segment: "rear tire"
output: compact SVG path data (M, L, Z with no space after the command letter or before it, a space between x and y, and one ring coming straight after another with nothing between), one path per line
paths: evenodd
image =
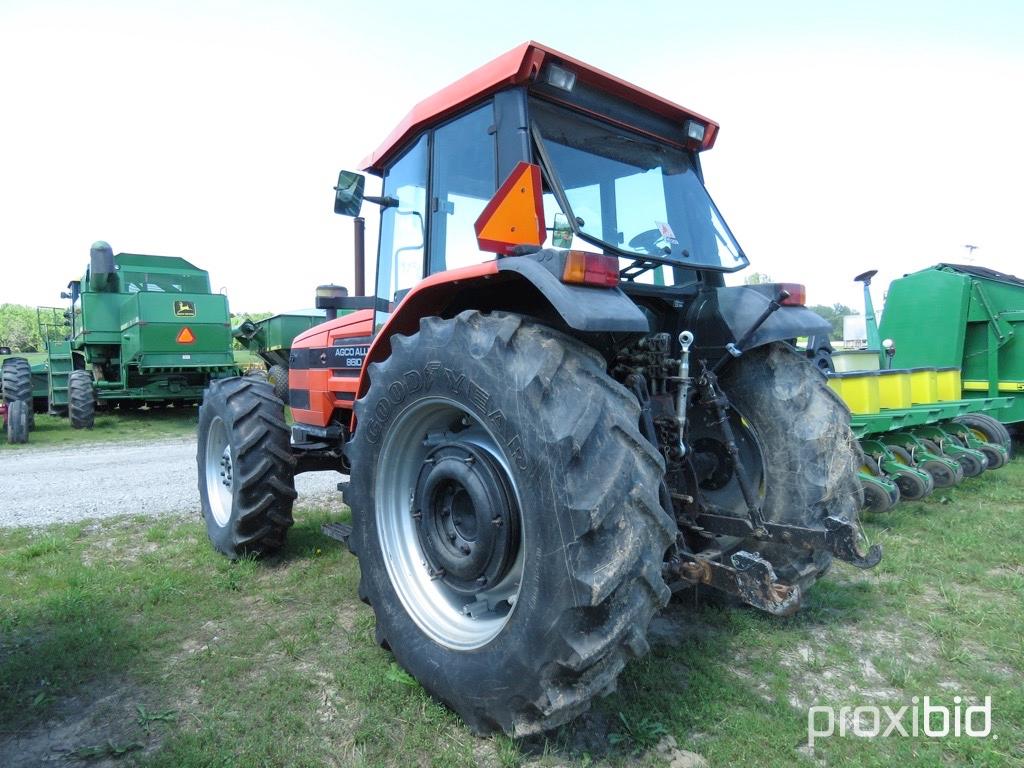
M361 562L360 595L376 612L377 639L433 695L450 706L478 734L499 729L519 737L552 729L587 711L594 696L611 691L627 660L647 652L646 627L671 596L661 576L665 551L675 538L676 525L659 504L658 490L665 463L638 431L639 406L634 396L607 375L605 359L580 342L514 314L467 311L452 319L424 318L416 334L391 337L391 357L369 367L370 390L355 405L359 425L348 448L352 481L346 497L354 513L350 546ZM511 532L497 547L493 531L473 539L460 557L436 531L458 545L466 522L497 509L495 530ZM497 500L478 506L472 498Z
M96 401L92 377L89 372L82 370L76 370L69 373L68 384L68 396L69 400L68 413L72 428L79 429L92 429L95 423Z
M849 426L849 411L813 365L783 344L771 344L751 350L729 364L721 376L722 388L750 426L763 456L764 497L762 511L766 521L811 528L822 528L825 517L834 516L856 524L864 496L858 476L862 454ZM832 553L824 550L806 550L753 538L741 541L737 548L756 552L771 562L780 581L806 589L831 567Z
M27 401L23 400L16 400L7 404L6 426L7 442L11 444L23 444L28 442L29 431L28 424L28 414L31 409Z
M208 534L215 549L233 559L248 554L264 554L280 548L293 521L292 508L296 495L294 484L295 459L291 452L288 427L284 420L283 405L266 382L249 376L214 380L207 389L199 411L197 461L201 507Z

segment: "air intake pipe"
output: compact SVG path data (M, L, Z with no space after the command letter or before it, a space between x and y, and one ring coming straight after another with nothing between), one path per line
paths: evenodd
M111 246L106 241L97 241L92 244L90 251L90 281L92 289L99 291L116 289L115 282L115 267L114 258Z

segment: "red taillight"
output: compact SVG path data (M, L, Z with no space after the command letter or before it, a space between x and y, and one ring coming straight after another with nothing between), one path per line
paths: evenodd
M568 283L607 287L615 287L619 281L618 261L617 257L572 250L566 253L562 281Z
M779 289L788 292L789 296L779 302L784 306L804 306L806 302L806 288L804 284L788 283L783 283L778 285Z

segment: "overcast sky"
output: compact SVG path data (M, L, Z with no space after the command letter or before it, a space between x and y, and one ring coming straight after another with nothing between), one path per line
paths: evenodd
M68 280L81 276L92 240L107 239L115 250L181 256L210 271L214 289L226 287L234 311L284 310L311 305L314 286L329 281L351 285L351 221L332 214L332 187L341 168L352 168L388 134L413 103L524 40L535 39L710 116L723 125L715 149L703 156L706 183L757 272L808 284L810 303L861 303L852 276L871 267L882 270L876 284L939 261L965 261L965 243L977 245L973 263L1023 274L1021 231L1024 169L1024 3L1020 2L687 2L405 2L201 2L0 0L0 240L4 248L0 303L53 304Z

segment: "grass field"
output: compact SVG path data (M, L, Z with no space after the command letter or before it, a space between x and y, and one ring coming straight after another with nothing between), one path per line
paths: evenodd
M71 428L68 419L44 414L35 414L36 427L30 434L28 444L10 444L4 439L0 439L0 456L5 451L30 451L35 448L47 446L67 446L100 442L142 440L194 435L197 429L198 407L186 406L153 411L143 409L135 412L98 411L93 429L76 430Z
M865 573L840 564L809 595L805 609L793 619L775 619L749 610L679 601L651 625L652 654L627 668L616 692L581 719L541 740L477 739L374 644L372 612L357 599L356 559L319 534L320 523L345 514L303 510L282 554L269 560L231 563L211 552L199 518L125 519L33 530L6 530L0 544L0 765L32 765L59 757L74 765L218 766L492 766L693 765L680 750L701 754L711 766L1018 766L1024 764L1024 460L867 522L868 537L886 547L883 563ZM910 704L911 697L926 695L947 706L957 694L971 702L992 696L991 738L830 738L805 746L808 705Z

